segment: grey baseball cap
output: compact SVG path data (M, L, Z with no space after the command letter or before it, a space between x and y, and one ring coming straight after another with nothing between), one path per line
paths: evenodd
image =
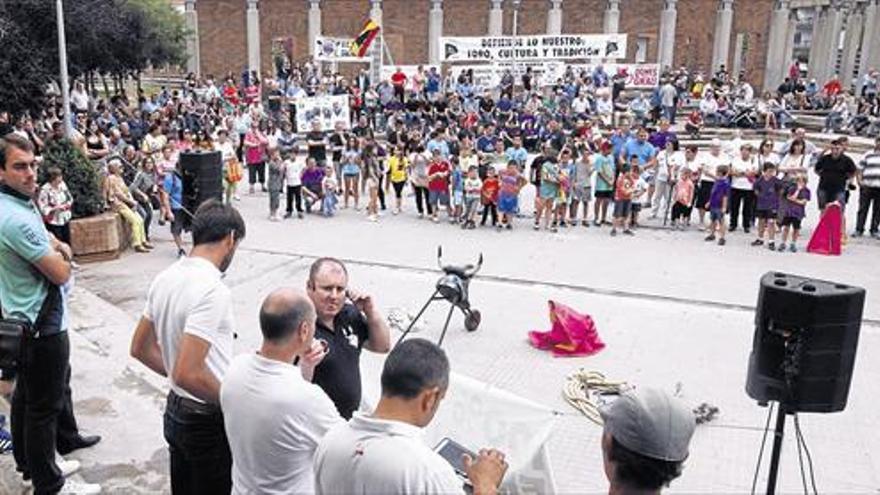
M659 460L677 462L684 461L688 456L688 447L696 425L695 416L682 401L660 390L651 388L635 388L622 393L618 398L608 405L600 408L600 413L605 423L605 429L615 440L628 449L644 456Z

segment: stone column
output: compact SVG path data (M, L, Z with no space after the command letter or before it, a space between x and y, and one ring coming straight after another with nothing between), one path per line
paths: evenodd
M187 72L196 74L198 77L200 74L200 51L198 25L198 19L196 9L196 0L186 0L185 5L185 24L188 32L186 38Z
M550 8L547 15L547 22L546 33L550 35L557 35L562 33L562 17L563 13L562 8L562 0L550 0Z
M503 32L503 19L502 0L491 0L491 7L489 12L488 33L489 36L502 36Z
M309 42L308 52L311 56L315 57L316 42L317 38L322 35L322 15L320 3L320 0L309 0L308 19L308 44Z
M857 81L855 85L851 84L857 80L856 68L856 60L864 28L864 9L862 4L855 4L846 19L846 24L844 42L840 65L840 78L841 82L845 88L857 86Z
M371 80L376 82L380 81L382 63L391 64L391 60L384 60L384 50L383 35L385 27L382 18L383 14L382 7L382 0L370 0L371 6L369 15L372 20L378 24L381 28L379 35L373 41L372 46Z
M787 76L787 71L793 59L795 35L797 31L798 19L799 17L797 9L791 9L787 21L787 28L784 52L787 58L785 65L785 70L783 77Z
M826 26L828 17L828 8L817 6L813 18L813 27L810 48L808 58L808 76L818 80L819 73L823 71L822 67L822 52L821 47L824 43L827 34L825 26Z
M777 88L787 74L787 70L790 63L791 53L786 53L790 11L790 2L786 0L777 0L774 4L774 8L771 14L769 35L767 42L767 55L763 85L765 90L771 90Z
M608 0L604 16L604 33L609 34L619 33L620 9L620 0Z
M818 83L821 85L833 75L836 73L836 69L839 53L839 42L842 29L844 16L844 2L841 0L832 0L830 7L827 8L827 18L823 29L824 33L821 38L818 44L818 58L820 64L815 73Z
M439 64L441 60L441 47L440 38L443 34L444 15L442 5L442 0L431 0L431 9L429 13L428 40L428 60L430 64Z
M722 64L729 70L729 57L733 18L733 0L720 0L719 8L716 14L716 19L713 48L712 69L717 70Z
M865 29L861 44L859 79L857 90L861 91L861 78L871 69L880 69L880 0L869 0L865 6L864 23Z
M261 68L260 33L259 22L258 0L247 0L246 24L248 59L248 70L256 71L259 75Z
M667 67L671 67L674 60L674 51L675 37L677 18L677 0L666 0L664 4L664 8L661 13L660 26L660 33L658 49L658 62L662 71Z

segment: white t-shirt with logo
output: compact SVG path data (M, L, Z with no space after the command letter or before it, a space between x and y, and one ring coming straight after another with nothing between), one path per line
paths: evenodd
M255 353L238 355L233 361L221 386L220 399L226 431L233 459L232 477L234 494L275 494L280 495L314 493L313 457L319 442L329 429L344 422L333 403L320 387L303 380L300 369L290 364L267 358Z
M321 440L315 458L315 490L316 494L380 494L387 495L424 493L433 494L464 494L463 483L449 463L428 447L423 438L421 428L402 422L378 419L356 412L350 421L335 427Z
M754 158L750 158L747 162L740 157L733 158L731 168L733 172L740 173L752 172L754 178L759 174ZM732 178L731 187L738 190L753 190L753 183L747 176L737 176Z
M205 359L206 366L218 381L222 381L233 354L234 319L232 311L232 302L230 290L221 280L221 272L207 259L199 257L184 257L160 273L153 281L149 290L143 316L154 324L167 375L171 378L178 356L181 340L184 334L190 334L209 343L210 348ZM175 384L171 379L171 389L180 396L203 402Z
M700 153L697 158L702 167L703 172L700 178L701 181L711 182L715 182L714 176L717 175L717 168L722 165L729 164L731 160L722 154L716 156L708 152L704 153ZM706 174L712 174L710 176Z

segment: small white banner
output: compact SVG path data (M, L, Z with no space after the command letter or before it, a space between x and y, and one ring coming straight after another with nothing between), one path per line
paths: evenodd
M625 58L627 46L627 34L595 34L593 35L556 35L484 37L441 37L441 57L444 62L486 61L493 62L525 60L565 60L616 59Z
M314 46L315 59L319 61L338 62L364 62L366 59L353 56L350 52L350 43L354 40L350 39L319 36L315 40L315 48Z
M345 129L350 129L350 107L348 95L328 95L326 96L304 97L296 101L296 132L303 133L311 131L313 127L313 122L319 122L322 131L332 131L337 123L342 123Z

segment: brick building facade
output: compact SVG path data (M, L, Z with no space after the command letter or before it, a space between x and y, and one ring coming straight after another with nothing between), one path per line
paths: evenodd
M512 34L514 0L185 0L195 26L198 58L195 65L202 74L224 74L228 71L238 74L257 59L254 52L249 63L248 26L259 31L259 65L262 70L270 69L273 40L286 39L295 59L304 61L310 54L310 11L319 10L320 35L351 38L357 33L373 9L380 9L385 41L397 65L429 64L431 9L442 9L442 36L476 36L490 34L493 14L502 18L502 34ZM765 84L764 76L769 60L775 60L774 66L788 63L791 57L767 53L775 18L777 31L787 29L787 12L792 3L782 0L520 0L517 32L522 35L547 34L550 24L548 20L551 9L561 9L561 34L578 34L614 32L609 26L609 11L614 11L611 25L628 36L627 62L658 63L660 55L664 11L673 11L674 32L664 33L671 44L671 65L709 72L723 62L730 70L742 70L757 88ZM728 44L719 46L719 36L729 35ZM873 5L876 0L850 0ZM776 39L785 40L788 35L783 31Z

